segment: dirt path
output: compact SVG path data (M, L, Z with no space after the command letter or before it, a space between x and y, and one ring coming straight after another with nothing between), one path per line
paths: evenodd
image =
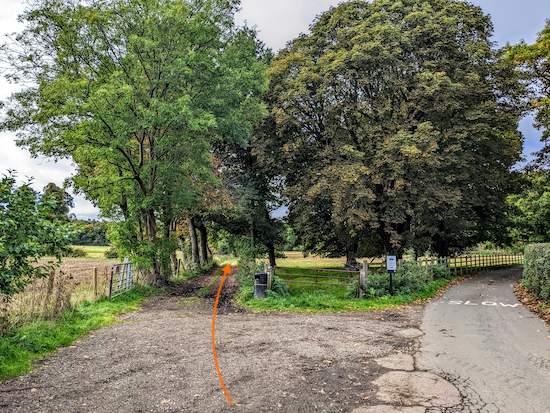
M217 353L221 372L229 394L236 405L230 406L218 380L212 354L211 331L212 313L217 287L210 274L196 279L186 285L174 286L167 295L153 298L139 311L121 316L121 323L92 332L75 343L42 362L33 373L0 385L0 411L5 412L98 412L313 412L343 412L384 403L373 382L394 369L389 365L380 364L373 359L394 355L410 355L416 350L415 336L423 314L423 307L374 313L316 314L270 313L252 313L233 304L230 299L236 285L230 275L226 280L216 322ZM197 291L211 284L211 288L197 299Z

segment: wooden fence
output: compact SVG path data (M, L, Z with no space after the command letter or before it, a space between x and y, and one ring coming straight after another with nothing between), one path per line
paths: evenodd
M272 275L276 275L288 284L296 283L323 286L329 285L345 287L357 285L358 297L361 297L369 276L369 271L386 272L385 263L377 263L371 264L363 260L362 269L357 271L330 269L287 267L267 267L268 283L267 289L271 289ZM489 269L514 265L520 265L524 263L524 254L494 254L492 255L472 255L457 257L430 258L420 257L416 261L419 268L432 273L435 266L443 266L449 276L458 276L476 273L483 269ZM308 279L315 278L311 281L304 281L293 279L303 277ZM292 271L308 271L308 274L297 273ZM339 280L334 283L324 282L327 280ZM398 260L398 267L403 264L403 260Z

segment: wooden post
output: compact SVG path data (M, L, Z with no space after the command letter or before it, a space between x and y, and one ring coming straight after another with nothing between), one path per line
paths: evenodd
M97 297L98 295L98 270L96 266L93 270L94 278L94 285L93 289L94 293L94 297Z
M272 289L272 272L274 269L274 267L268 266L266 267L267 279L267 289L270 290Z
M367 274L368 270L368 265L367 260L363 261L363 268L361 272L360 270L359 277L359 283L358 298L362 298L363 297L366 279Z

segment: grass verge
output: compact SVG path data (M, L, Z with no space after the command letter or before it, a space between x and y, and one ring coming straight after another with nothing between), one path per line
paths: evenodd
M84 335L90 331L116 323L116 318L119 314L137 309L140 303L149 297L158 293L159 289L151 287L137 286L130 291L119 296L109 302L107 297L94 302L86 302L63 314L58 321L39 321L20 328L15 331L7 332L0 340L0 381L4 381L10 378L31 372L33 361L51 353L61 346L69 346L76 339Z
M255 311L325 312L340 312L363 311L379 310L413 304L418 304L437 295L440 290L444 288L454 279L459 277L453 277L449 279L443 278L429 282L421 289L413 293L391 296L389 295L365 299L336 297L331 291L323 290L313 290L309 291L293 290L287 297L269 297L259 300L253 299L253 292L249 289L243 291L238 298L238 303Z

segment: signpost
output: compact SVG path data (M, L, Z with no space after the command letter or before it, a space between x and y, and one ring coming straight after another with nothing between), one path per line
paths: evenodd
M396 256L387 256L386 259L386 267L388 272L390 276L390 295L393 295L393 279L392 274L396 272L397 266L397 261Z

